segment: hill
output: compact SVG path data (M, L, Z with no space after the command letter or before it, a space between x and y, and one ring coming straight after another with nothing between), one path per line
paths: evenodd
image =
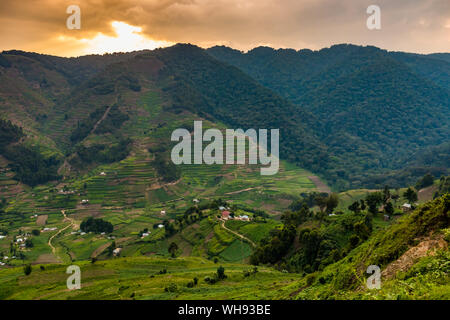
M441 144L445 143L449 134L449 86L450 66L448 62L433 55L429 56L390 52L373 47L364 47L349 45L336 45L319 51L282 49L276 50L262 46L245 53L225 47L215 47L208 49L208 53L222 61L238 67L267 87L289 100L299 109L307 111L314 116L313 130L332 157L333 163L329 164L324 175L329 183L341 190L358 187L381 187L385 184L400 186L411 183L426 171L432 171L436 174L446 173L448 168L442 165L441 157L427 157L427 163L409 163L413 157L420 157L426 148L441 148ZM405 177L402 179L390 179L390 174Z

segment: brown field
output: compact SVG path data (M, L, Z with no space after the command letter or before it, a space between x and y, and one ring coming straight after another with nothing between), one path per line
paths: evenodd
M319 177L315 176L308 176L308 180L309 178L316 186L319 192L322 192L330 194L331 192L331 190L325 183L321 181Z
M46 224L48 217L48 215L42 215L38 216L38 217L36 221L36 224L39 226L44 226Z

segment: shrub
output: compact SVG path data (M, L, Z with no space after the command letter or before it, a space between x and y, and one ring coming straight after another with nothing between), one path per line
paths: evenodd
M178 289L177 285L174 283L170 283L166 288L165 286L165 291L168 292L172 292L172 293L177 291Z
M24 274L27 276L31 274L32 270L32 266L29 264L25 266L24 267Z
M228 276L225 275L225 268L221 266L217 269L217 278L220 280L224 279Z

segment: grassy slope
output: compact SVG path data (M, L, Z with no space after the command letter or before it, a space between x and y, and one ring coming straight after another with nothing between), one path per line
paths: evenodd
M442 250L433 255L420 258L406 271L397 273L395 277L382 278L382 288L378 290L368 290L365 286L366 276L365 271L368 265L377 264L383 269L405 253L408 248L416 246L422 239L443 239L450 240L448 214L450 194L424 205L389 227L374 234L368 241L356 248L345 258L319 272L302 277L298 275L279 272L265 267L259 267L259 272L244 278L243 271L249 269L249 265L221 262L229 278L213 285L205 283L204 277L213 275L219 265L207 260L192 257L172 259L156 257L128 257L96 262L92 264L88 262L77 262L82 272L82 290L68 291L65 285L67 277L65 273L66 265L46 265L44 271L34 265L32 275L24 276L21 267L0 270L0 290L2 299L197 299L445 299L450 298L449 272L450 258L448 249ZM187 288L187 284L195 277L199 278L199 284L192 288ZM164 289L172 284L176 284L176 290L170 293ZM168 274L158 274L162 269L167 269Z
M134 299L275 299L281 295L285 287L299 279L296 275L281 273L269 268L259 268L259 273L244 278L243 271L249 269L248 265L224 263L226 279L213 285L205 283L204 277L213 276L219 265L199 258L188 258L168 259L139 257L141 258L120 258L93 264L86 262L76 263L81 267L82 290L69 291L66 287L66 280L68 276L65 272L67 266L63 265L45 266L45 270L41 270L35 265L30 276L24 276L21 268L0 271L0 299L131 299L134 293ZM199 279L198 285L193 288L185 287L195 276ZM168 287L170 283L177 284L177 292L165 292L164 288ZM167 274L158 274L162 269L167 269Z
M388 265L400 257L410 248L418 245L424 239L441 239L448 230L449 222L448 212L450 204L450 195L448 194L442 197L421 206L413 212L401 218L389 228L377 232L367 241L350 252L348 256L336 263L326 267L323 271L308 276L299 283L293 291L298 299L400 299L404 298L421 299L448 299L450 295L449 275L450 269L448 248L442 251L434 257L426 257L419 261L406 273L401 273L385 282L382 277L382 289L374 291L366 289L365 283L368 276L365 272L369 265L378 265L383 270Z

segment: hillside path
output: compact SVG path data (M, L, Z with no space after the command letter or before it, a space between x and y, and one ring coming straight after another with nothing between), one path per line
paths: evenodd
M64 231L70 227L74 225L74 220L70 218L67 217L65 213L65 210L61 210L61 214L62 213L64 217L63 221L65 220L69 220L70 222L70 224L65 227L49 238L48 243L48 244L52 250L52 252L56 257L56 248L53 246L52 241L54 238Z
M103 115L97 122L94 126L90 133L91 134L93 134L102 121L106 118L109 112L110 112L111 106L107 106L109 107L106 109L104 114Z
M256 245L253 241L239 233L230 229L225 226L225 220L220 220L222 221L221 226L226 230L232 233L242 239L248 242L254 247L256 247Z

